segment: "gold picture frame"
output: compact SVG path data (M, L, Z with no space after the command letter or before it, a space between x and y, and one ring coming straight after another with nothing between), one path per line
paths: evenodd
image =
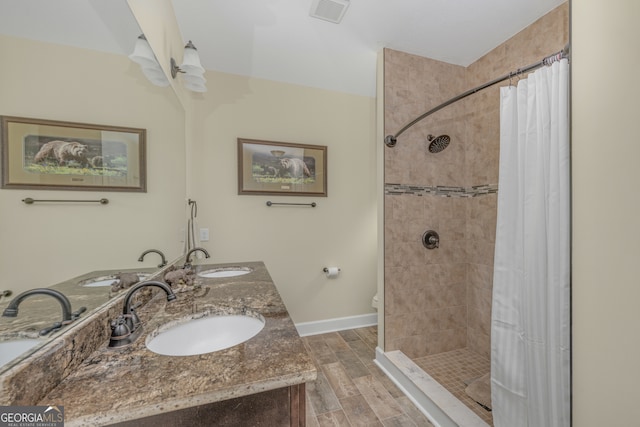
M238 138L238 195L275 195L314 196L327 197L327 146L290 143Z
M146 130L142 129L6 116L0 116L0 151L2 158L1 188L8 189L69 190L140 192L146 192Z

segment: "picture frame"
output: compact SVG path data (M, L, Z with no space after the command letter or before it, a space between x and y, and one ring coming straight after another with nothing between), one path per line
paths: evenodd
M1 189L70 190L101 191L146 192L146 129L80 123L7 116L0 116L0 153L2 161Z
M312 196L327 197L327 146L237 138L238 176L238 195L271 195Z

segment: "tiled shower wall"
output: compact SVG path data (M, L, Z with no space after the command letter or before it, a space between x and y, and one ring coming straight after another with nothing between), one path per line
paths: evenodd
M499 87L506 82L473 95L434 114L399 136L396 147L385 149L385 351L402 350L407 356L414 358L465 347L489 358L492 279L496 213L499 152ZM405 124L431 108L465 91L518 68L535 62L563 48L569 41L569 10L566 2L466 68L389 49L384 50L384 82L385 134L394 134ZM427 152L428 134L448 134L452 138L449 147L437 154ZM431 229L439 233L441 243L439 249L427 250L421 243L422 233Z

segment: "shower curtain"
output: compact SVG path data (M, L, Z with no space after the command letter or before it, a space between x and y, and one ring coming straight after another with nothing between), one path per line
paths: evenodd
M564 59L529 75L515 87L501 87L499 193L495 251L491 337L491 382L494 425L498 427L550 427L570 425L570 212L569 143L569 64Z

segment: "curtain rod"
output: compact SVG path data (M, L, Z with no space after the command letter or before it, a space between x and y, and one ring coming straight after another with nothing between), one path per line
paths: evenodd
M389 147L394 147L397 142L397 138L408 129L430 115L449 105L489 87L501 82L544 66L547 66L564 58L568 58L570 53L570 46L568 43L562 50L544 58L538 62L518 69L502 76L463 93L450 99L428 111L424 113L403 127L394 135L386 135L384 142Z

